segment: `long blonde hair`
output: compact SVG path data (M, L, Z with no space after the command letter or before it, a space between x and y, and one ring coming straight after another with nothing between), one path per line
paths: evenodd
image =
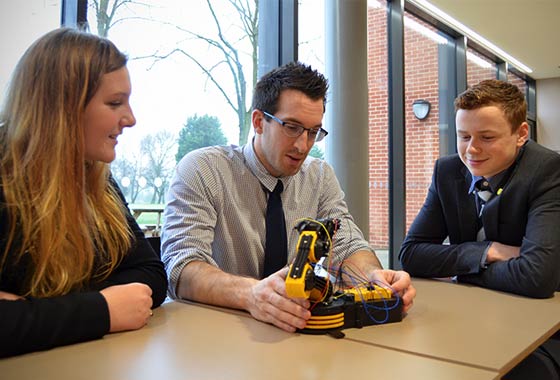
M5 206L9 219L9 227L5 251L0 253L0 269L23 259L30 263L23 295L42 297L61 295L82 287L90 280L102 280L111 273L131 247L132 237L123 205L114 189L109 184L109 165L99 162L86 162L83 117L86 106L98 89L102 76L126 65L127 58L107 39L73 29L61 28L51 32L36 41L25 53L15 69L0 119L0 185L5 198Z

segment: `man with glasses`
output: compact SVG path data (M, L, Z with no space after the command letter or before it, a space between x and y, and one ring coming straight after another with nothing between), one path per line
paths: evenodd
M255 318L288 331L304 328L310 316L308 300L288 298L284 280L288 270L286 266L294 258L299 234L293 227L302 218L338 218L341 225L334 237L332 259L334 265L342 265L342 269L361 273L369 280L376 280L392 286L402 296L405 312L411 306L415 291L406 272L383 270L375 254L354 222L343 199L344 195L331 167L326 162L307 156L315 143L328 135L322 127L328 84L323 75L301 63L291 63L271 71L260 79L254 91L251 117L255 135L251 142L241 147L229 146L210 147L190 152L179 163L167 197L162 238L162 255L170 280L169 294L174 298L182 298L227 307L246 310ZM285 252L283 258L270 262L268 250ZM281 227L276 227L270 234L269 223L280 222ZM276 218L268 218L273 207L278 212ZM277 203L271 207L273 196Z

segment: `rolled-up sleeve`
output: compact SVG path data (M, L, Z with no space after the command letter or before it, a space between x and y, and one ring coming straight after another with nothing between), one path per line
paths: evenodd
M216 210L212 203L213 199L212 190L216 188L213 178L214 174L209 168L208 161L196 151L185 156L178 164L167 195L162 234L162 260L165 266L169 280L168 294L173 298L177 298L176 289L181 271L190 261L202 261L217 266L212 257L212 250L211 245L214 238L214 230L216 223Z

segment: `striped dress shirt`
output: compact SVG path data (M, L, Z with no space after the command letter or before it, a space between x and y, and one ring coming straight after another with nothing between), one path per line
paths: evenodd
M176 289L181 271L191 261L203 261L231 274L261 278L264 269L265 219L268 192L273 190L278 179L270 175L256 156L252 143L241 146L217 146L204 148L188 153L177 165L167 196L162 234L162 257L169 279L169 296L177 299ZM288 264L294 257L299 234L294 227L301 218L339 218L341 222L339 230L334 236L332 264L338 265L347 257L359 250L373 251L348 212L343 193L332 169L325 161L308 157L296 175L281 178L285 189L281 196L285 215L288 241Z

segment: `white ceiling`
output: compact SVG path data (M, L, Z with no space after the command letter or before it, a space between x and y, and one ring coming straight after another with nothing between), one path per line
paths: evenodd
M432 4L491 42L533 70L528 75L535 79L555 78L560 76L560 0L427 0Z

